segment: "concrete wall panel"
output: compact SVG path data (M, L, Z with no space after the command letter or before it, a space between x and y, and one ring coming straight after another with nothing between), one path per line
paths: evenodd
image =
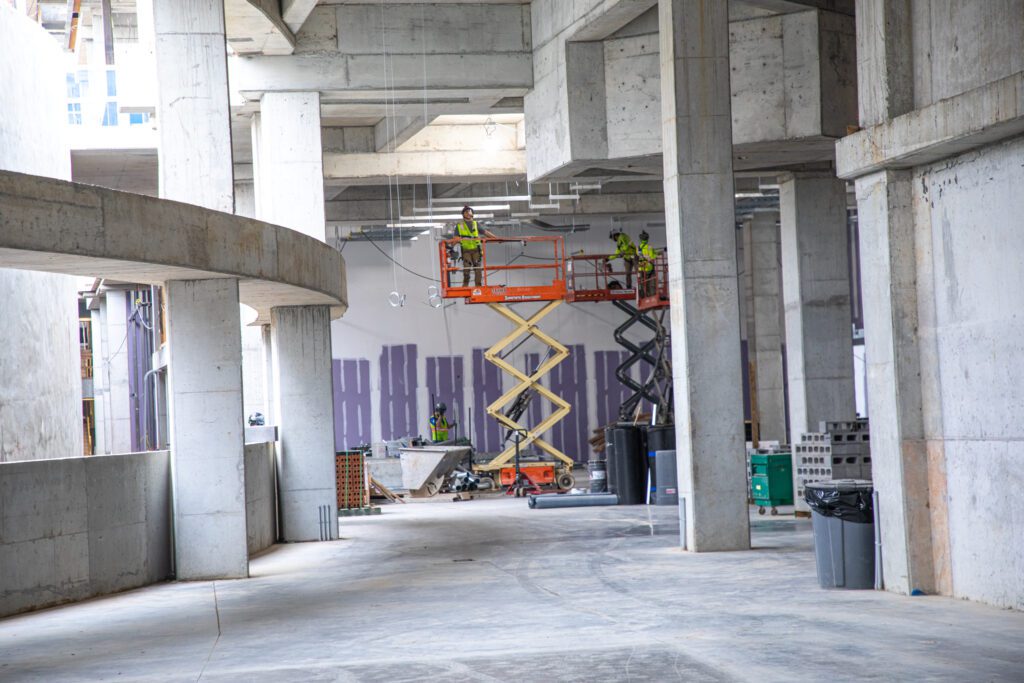
M927 241L928 267L920 270L931 277L918 283L933 310L922 316L921 336L934 346L928 358L937 364L937 373L925 367L925 424L929 441L941 444L945 455L949 551L953 595L1024 609L1024 522L1015 497L1024 485L1024 433L1021 428L1019 407L1024 404L1024 371L1018 361L1024 354L1024 320L1021 316L1019 292L1024 288L1024 251L1007 246L1020 242L1020 223L1015 198L1024 193L1024 177L1018 172L1024 151L1024 139L1018 139L919 170L914 183L916 203L929 205L928 212L919 212L918 239Z
M246 516L248 552L251 556L273 545L277 539L277 504L274 443L253 443L245 445Z
M167 451L132 454L84 457L0 464L0 617L141 586L170 577L170 463Z

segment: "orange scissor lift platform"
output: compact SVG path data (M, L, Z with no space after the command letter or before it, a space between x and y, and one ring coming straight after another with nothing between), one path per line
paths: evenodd
M569 356L568 348L540 329L538 324L563 302L633 301L645 309L668 306L667 264L661 256L649 277L665 276L653 285L644 279L639 284L652 295L639 299L637 289L621 287L620 282L626 275L625 270L609 267L607 255L566 255L564 238L560 236L532 236L516 238L481 238L480 285L461 286L455 282L464 276L465 268L459 265L456 250L462 240L458 237L441 240L439 246L441 297L449 299L463 299L466 303L485 304L513 323L514 329L484 352L486 360L517 380L513 386L487 407L487 413L511 432L525 433L519 448L534 445L552 457L551 462L530 461L521 468L539 483L555 482L560 489L571 488L573 460L542 437L571 411L571 405L539 383L542 378ZM529 375L505 360L501 353L524 336L533 336L551 349L545 360ZM554 407L550 415L535 426L527 428L504 410L520 396L530 390L546 398ZM504 484L514 476L515 445L510 445L489 462L477 464L474 469L494 475ZM527 319L511 309L510 305L524 302L548 302ZM500 246L513 244L523 247L521 254L503 263L498 253ZM537 251L527 263L514 263L524 255L527 247ZM509 284L509 277L521 279L521 283ZM494 282L498 277L506 281L500 284Z
M484 358L515 379L515 385L486 407L486 412L512 433L525 434L518 445L520 449L534 445L550 456L550 460L531 460L521 464L521 471L535 484L554 484L563 489L571 488L575 482L571 471L575 461L541 436L571 412L571 405L541 384L540 380L569 355L569 349L538 328L539 323L566 299L566 287L564 239L560 237L484 238L477 240L481 243L480 286L460 286L453 283L465 274L466 269L458 265L455 249L462 240L456 237L440 241L439 248L442 298L462 298L468 303L487 305L512 323L513 330L485 351ZM550 348L547 358L529 375L505 360L502 352L524 336L538 339ZM548 417L532 427L521 425L514 408L506 413L506 408L527 391L533 391L550 401L554 408ZM515 464L516 444L511 444L490 461L473 465L475 470L490 474L504 486L515 481ZM528 263L500 263L501 257L495 253L501 246L514 244L526 250L529 246L540 252ZM511 309L511 303L546 302L540 309L526 319ZM521 284L509 284L512 277L523 280ZM501 285L492 282L498 278L506 280ZM477 274L470 268L471 280Z

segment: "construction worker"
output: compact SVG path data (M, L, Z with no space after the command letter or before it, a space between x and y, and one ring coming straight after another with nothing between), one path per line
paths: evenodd
M631 239L619 227L613 227L608 237L616 242L616 252L605 259L608 264L613 260L619 258L623 260L626 273L626 289L632 289L632 277L637 255L637 250L635 245Z
M433 443L440 443L448 440L449 436L449 429L452 425L449 424L446 415L446 403L440 402L435 405L434 411L429 420L431 438Z
M641 292L641 296L646 297L652 296L655 292L654 264L659 252L648 244L649 234L645 231L640 232L640 242L637 248L638 252L638 277L640 282Z
M471 269L474 274L475 286L480 287L482 283L482 255L480 239L481 233L478 224L474 219L473 209L468 205L463 207L462 213L463 219L456 226L457 233L461 240L461 256L463 263L463 287L468 287ZM487 230L482 230L483 237L494 238L495 236Z

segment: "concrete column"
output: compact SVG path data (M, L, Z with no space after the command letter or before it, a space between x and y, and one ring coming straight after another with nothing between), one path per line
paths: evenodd
M233 212L233 175L224 14L224 3L220 0L154 0L155 51L158 87L158 115L160 140L159 197L186 202L229 213Z
M849 420L856 416L853 364L848 242L845 182L829 174L789 174L782 177L780 190L782 273L786 333L791 437L795 441L804 433L818 430L820 421Z
M93 453L98 455L109 453L107 445L109 441L107 408L108 394L106 383L106 374L104 370L106 355L106 330L102 305L101 303L91 312L92 328L93 384L94 408L94 434Z
M748 346L755 367L757 402L761 439L787 442L786 427L785 395L782 348L782 329L780 232L778 225L778 211L759 211L754 213L750 228L749 256L748 261L752 283L751 314L753 320L752 333L748 339Z
M882 517L883 575L886 589L908 594L914 588L930 593L936 590L936 573L933 558L932 516L943 506L930 505L929 459L923 414L915 236L910 172L882 172L859 178L856 182L860 222L866 350L869 388L868 397L871 418L872 472Z
M169 366L170 440L174 466L176 572L179 579L237 578L248 576L243 450L244 441L239 298L236 279L167 282ZM229 213L233 212L233 172L223 3L218 0L153 0L153 14L158 90L158 116L160 136L159 196Z
M273 397L272 415L279 428L278 466L280 526L283 541L313 541L322 539L320 507L329 508L330 538L338 537L335 487L331 331L329 306L278 307L272 310L270 348L273 366L268 394ZM261 101L261 111L253 120L255 205L258 218L305 233L323 242L326 235L319 93L266 93Z
M280 527L283 541L321 541L320 507L329 507L331 524L330 537L337 538L336 490L334 460L333 401L331 364L330 309L324 305L303 307L284 307L272 309L272 348L277 417L279 428L278 468Z
M914 105L913 48L911 17L911 3L906 0L858 0L856 10L857 64L859 118L862 127L875 125L910 111Z
M255 202L256 215L262 220L285 226L324 241L326 237L319 93L266 93L261 100L261 112L254 116L252 127L253 139Z
M173 455L176 574L178 579L195 580L222 578L242 578L248 576L247 532L246 528L240 323L237 279L216 279L199 281L174 281L167 284L171 443Z
M732 158L728 6L717 0L659 0L665 206L670 288L678 463L682 529L688 549L698 551L749 549L749 529L745 468Z
M131 432L131 420L127 337L128 331L127 318L128 312L126 290L106 290L103 304L106 308L107 342L106 355L102 369L105 376L106 400L105 419L109 420L109 438L105 444L108 453L127 453L132 451Z
M263 373L264 405L265 424L270 425L276 425L277 413L275 407L275 387L273 367L272 344L272 325L261 325Z

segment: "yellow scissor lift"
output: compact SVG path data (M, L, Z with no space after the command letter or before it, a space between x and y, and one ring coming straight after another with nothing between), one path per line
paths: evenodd
M575 461L542 437L571 412L572 405L542 385L540 380L570 355L568 348L539 328L540 322L566 300L565 250L563 237L526 237L511 240L496 238L481 239L482 286L454 287L449 282L462 271L453 255L461 238L442 240L439 251L441 264L441 293L444 298L462 298L468 303L483 303L515 325L513 330L485 351L486 360L516 379L516 384L487 407L487 413L520 439L518 444L513 443L488 462L475 464L473 469L492 476L503 486L515 482L515 459L517 448L521 450L533 445L552 457L550 461L530 460L521 466L522 471L535 485L552 484L562 489L569 489L576 483L571 472ZM550 258L536 258L532 264L488 264L488 246L496 246L506 242L527 245L551 246L553 252ZM521 371L503 358L502 353L518 341L532 336L547 346L550 352L532 373ZM554 408L548 416L536 425L528 427L506 412L507 407L530 392L535 392L550 401ZM517 286L488 284L489 276L510 271L540 275L544 283ZM510 305L530 302L548 302L529 317L520 316ZM549 282L545 271L553 274Z

